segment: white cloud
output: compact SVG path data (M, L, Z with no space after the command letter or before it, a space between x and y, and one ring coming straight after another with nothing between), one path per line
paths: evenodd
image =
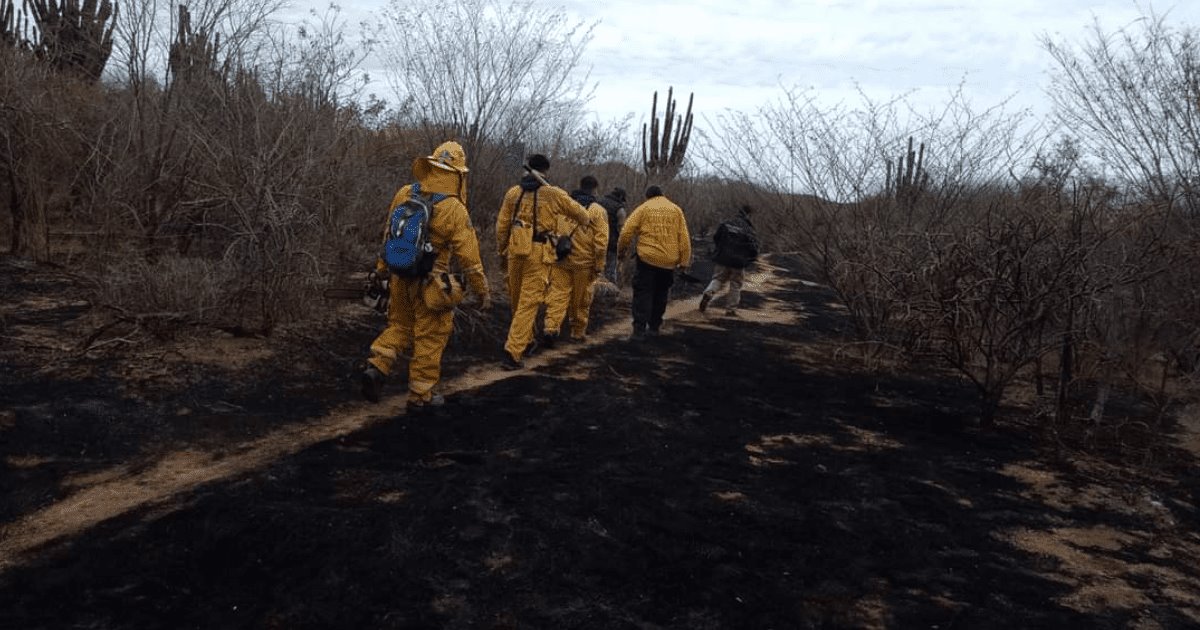
M779 85L809 87L834 102L852 96L855 84L876 98L916 89L934 102L962 81L979 104L995 103L1015 93L1017 103L1037 108L1042 103L1041 88L1048 61L1037 41L1042 34L1070 41L1081 40L1095 16L1108 31L1128 24L1141 14L1136 0L975 0L966 3L931 0L691 0L684 2L647 2L643 0L567 0L553 4L581 20L598 22L585 59L599 88L591 105L600 118L617 118L630 112L639 120L648 117L651 94L674 86L682 108L689 92L695 92L697 112L715 113L725 108L749 110L780 94ZM1169 11L1173 22L1200 26L1200 1L1156 6L1160 13ZM375 22L383 0L360 0L344 12L351 25L364 18ZM377 63L368 69L380 83L374 89L385 91Z

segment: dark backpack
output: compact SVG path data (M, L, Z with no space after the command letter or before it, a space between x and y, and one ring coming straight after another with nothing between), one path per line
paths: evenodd
M426 275L432 270L436 257L436 253L429 239L429 224L435 204L446 198L443 194L421 195L419 183L413 183L409 200L396 206L392 211L387 234L381 257L394 275L405 277L418 277Z
M562 261L569 257L573 249L573 235L582 225L577 225L570 233L563 235L558 235L555 243L556 259ZM571 193L571 197L587 210L595 201L595 197L580 190Z
M619 235L621 227L619 217L619 212L624 208L624 204L619 200L614 198L610 195L606 195L597 201L604 207L608 216L609 232L610 230L607 249L615 251L619 240Z
M735 268L744 268L755 261L759 253L759 246L753 227L747 222L738 218L721 223L714 237L716 249L713 261L723 266Z

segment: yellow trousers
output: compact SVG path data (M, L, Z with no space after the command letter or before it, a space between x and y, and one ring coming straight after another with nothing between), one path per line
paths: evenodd
M515 314L520 296L521 282L521 265L524 258L511 256L505 259L506 267L506 287L508 295L511 312Z
M510 287L515 280L520 292L513 308L513 314L504 349L515 361L520 361L527 347L533 338L536 318L540 308L545 302L552 264L544 261L539 243L535 243L534 251L531 255L523 257L510 257Z
M593 282L595 275L591 268L574 269L560 265L554 265L551 271L550 288L548 292L545 322L545 330L547 334L558 334L565 318L570 317L570 337L583 340L586 334L589 318L589 313L593 297Z
M453 311L434 312L426 307L421 297L422 280L392 276L389 282L390 299L387 326L371 345L371 356L367 361L387 376L397 360L411 347L412 355L409 361L408 401L427 402L432 398L432 391L440 379L441 358L453 328Z

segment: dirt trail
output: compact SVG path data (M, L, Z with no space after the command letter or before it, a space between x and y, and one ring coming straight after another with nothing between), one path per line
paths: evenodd
M385 396L378 405L347 404L316 420L284 428L219 455L196 450L180 450L161 457L156 463L136 471L123 466L87 475L93 483L81 482L78 490L58 502L27 515L0 530L0 572L27 562L40 547L81 533L101 523L138 509L166 506L173 498L207 484L241 475L325 441L336 439L404 413L405 392ZM482 388L519 375L581 351L625 337L630 327L625 317L590 334L585 344L542 352L526 359L526 369L512 373L491 365L472 367L460 376L445 381L441 389L448 395ZM667 309L667 324L720 327L719 320L699 313L694 300L672 300ZM760 263L758 271L746 277L746 290L765 292L780 282L779 268ZM770 298L754 311L755 320L782 322L795 315L779 308Z

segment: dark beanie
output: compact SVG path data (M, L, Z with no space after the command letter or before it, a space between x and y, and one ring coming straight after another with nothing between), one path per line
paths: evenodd
M550 167L549 159L545 155L539 154L531 154L527 160L527 166L532 169L542 172L546 172Z
M655 185L650 185L645 191L645 197L648 199L659 196L663 196L663 191L659 186Z
M595 190L598 186L598 182L596 178L590 175L582 177L580 184L580 188L584 190L590 191Z

